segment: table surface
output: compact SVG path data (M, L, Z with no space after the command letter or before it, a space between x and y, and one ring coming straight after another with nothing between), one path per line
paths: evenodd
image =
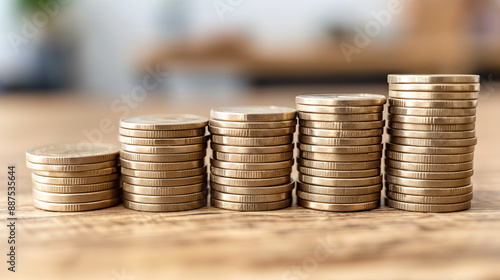
M6 183L7 165L17 165L18 204L17 215L17 273L8 272L6 264L7 230L5 225L0 226L1 260L0 279L177 279L181 278L206 279L431 279L500 279L500 243L500 151L498 147L500 136L500 97L499 86L492 85L481 93L477 116L477 133L479 140L475 154L474 197L471 210L461 212L440 214L404 212L383 206L373 211L344 213L314 211L295 206L284 210L265 212L233 212L210 207L178 213L147 213L128 210L121 206L95 211L75 213L60 213L37 210L32 206L30 172L25 165L25 150L48 143L79 142L90 136L100 141L117 143L118 120L124 116L161 113L193 113L208 116L210 108L222 105L270 104L294 107L294 95L306 92L364 92L385 93L386 85L354 86L328 88L276 88L245 95L236 95L228 98L203 96L192 98L175 98L154 93L141 102L128 102L124 99L90 99L81 94L58 94L50 95L16 94L1 97L0 107L1 137L1 181L0 206L2 221L6 224ZM111 121L112 128L107 127L106 121Z

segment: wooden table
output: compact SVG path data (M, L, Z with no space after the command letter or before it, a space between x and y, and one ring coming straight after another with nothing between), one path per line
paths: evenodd
M245 213L227 211L208 207L199 210L175 213L147 213L132 211L120 206L102 210L77 213L57 213L38 210L31 206L30 172L25 166L25 151L32 147L51 143L78 142L85 138L84 130L95 132L103 118L109 118L114 125L110 130L101 134L104 142L117 142L117 123L125 111L112 109L113 101L122 104L120 100L85 98L81 95L10 95L2 97L0 102L1 140L1 177L0 207L3 223L0 227L1 260L0 279L179 279L183 278L204 279L467 279L500 279L500 273L500 94L491 90L481 96L478 111L477 131L479 140L476 150L474 183L475 193L472 209L462 212L442 214L412 213L392 209L384 206L372 211L353 213L335 213L315 211L295 206L281 211ZM208 116L210 107L231 104L274 104L294 107L294 95L305 92L326 92L327 88L282 88L228 98L195 98L189 101L176 100L152 94L130 111L129 115L161 113L195 113ZM6 177L8 164L16 164L18 178L17 273L7 272L6 260L7 244ZM367 92L384 93L386 85L373 86L348 86L332 88L339 92Z

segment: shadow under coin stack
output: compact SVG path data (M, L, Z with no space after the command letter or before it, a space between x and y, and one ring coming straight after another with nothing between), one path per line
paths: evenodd
M297 159L299 175L297 183L297 193L298 205L311 209L329 211L359 211L373 209L379 207L382 187L382 178L380 171L382 152L382 137L384 124L383 117L383 110L386 99L383 95L361 94L314 94L296 96L297 109L299 118L299 158Z
M119 186L118 161L119 149L116 145L106 144L63 144L45 146L27 151L26 155L28 168L32 169L33 189L33 205L41 210L68 212L95 210L113 206L120 203L121 190Z
M293 164L293 135L296 125L296 110L289 108L270 106L243 106L241 107L225 107L212 109L209 129L211 134L213 155L211 162L211 205L223 209L241 211L260 211L282 209L291 205L294 184L290 177Z
M449 212L470 209L472 196L473 153L477 139L475 135L475 117L479 87L479 76L475 75L389 75L389 112L388 133L390 138L386 146L386 204L391 207L409 211L430 212Z
M207 201L207 175L205 160L208 137L205 128L208 122L207 118L191 115L184 115L166 114L134 117L121 120L119 128L121 145L120 160L122 171L122 178L124 206L132 210L155 212L167 212L191 210L205 206Z

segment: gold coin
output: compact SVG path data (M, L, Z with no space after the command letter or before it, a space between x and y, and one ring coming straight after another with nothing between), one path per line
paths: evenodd
M374 209L380 207L380 200L375 201L359 203L343 204L337 204L327 203L315 202L302 199L298 197L297 202L298 205L303 207L315 210L325 211L342 212L347 212L362 211Z
M33 189L33 199L40 201L46 202L57 203L80 203L87 202L100 201L114 198L118 197L121 193L121 188L116 188L112 189L92 192L78 193L70 193L72 194L64 193L51 193Z
M388 120L392 122L412 123L417 124L436 124L440 125L445 124L467 124L476 122L476 116L445 117L432 117L418 116L396 115L392 115L388 115Z
M215 108L211 109L210 115L212 119L230 121L257 122L262 121L266 121L270 122L279 121L290 120L295 119L296 115L296 110L291 108L282 107L276 106L235 106L231 107L229 106L227 107L223 107Z
M146 195L160 196L171 195L178 195L194 193L204 191L207 189L207 183L205 182L190 185L180 186L161 187L141 186L130 184L123 182L123 191L131 193Z
M233 178L218 176L211 173L210 179L211 177L211 182L218 184L231 186L248 187L262 187L282 185L287 183L291 181L290 175L279 177L272 178L256 179L249 180L247 179Z
M337 153L342 154L351 153L355 154L364 153L377 152L383 150L383 145L381 144L374 145L358 146L325 146L305 144L299 143L298 148L302 151L312 152L325 153Z
M264 195L281 193L290 192L294 189L295 184L293 180L291 182L281 185L276 186L258 187L239 187L223 185L211 182L210 187L211 185L211 190L226 193L245 195Z
M375 121L357 122L335 122L317 121L299 120L299 126L304 127L321 129L342 130L354 130L373 129L382 128L386 125L384 120Z
M436 187L440 188L447 187L458 187L468 185L471 183L471 178L452 179L448 180L430 180L416 179L404 178L390 175L386 174L386 182L392 184L413 187L418 187L429 188Z
M380 169L376 168L377 169L355 170L334 170L318 169L300 166L298 166L298 172L308 175L321 177L336 178L359 178L376 176L380 175Z
M219 192L212 189L211 192L211 198L218 200L231 202L244 203L261 203L281 201L287 199L291 199L291 192L286 192L282 193L270 194L259 195L255 194L248 195L234 194Z
M292 167L294 163L294 159L289 159L291 160L277 162L267 163L247 163L227 162L218 160L211 158L210 160L210 164L215 167L227 169L242 170L250 171L267 170L273 170L287 168Z
M292 144L272 146L256 147L250 147L232 146L224 145L213 143L211 143L211 147L214 151L227 153L246 154L259 154L276 153L280 153L293 151L294 145Z
M457 108L459 109L453 108L415 108L401 107L389 106L389 113L396 115L409 115L414 116L437 117L470 116L474 116L476 113L476 108Z
M207 167L203 165L203 167L188 169L181 170L159 171L151 171L131 169L125 168L121 168L121 174L128 175L128 176L144 178L162 179L177 178L190 177L205 174Z
M343 154L323 153L299 151L299 155L301 158L313 160L324 161L328 161L351 162L360 162L378 160L382 158L382 153L378 152L359 154Z
M104 200L91 202L79 203L55 203L45 202L33 199L33 206L39 209L48 211L65 212L74 212L94 210L110 207L119 204L121 200L120 198L115 198L111 199Z
M321 113L336 114L358 114L373 113L377 113L383 111L383 106L327 106L311 105L297 104L296 109L301 112Z
M117 180L111 181L100 183L80 185L62 185L46 184L33 181L32 184L33 189L38 190L43 192L56 193L82 193L102 191L117 188L120 186L118 179Z
M388 128L387 131L388 134L395 137L416 138L435 139L433 138L442 139L455 139L472 138L476 136L476 131L474 130L465 131L447 132L422 131L402 130L396 129L392 129Z
M116 173L115 174L87 177L83 177L79 178L75 177L51 177L41 176L36 174L32 174L32 179L37 182L46 184L63 185L85 185L90 184L101 183L116 180L120 177Z
M432 180L441 180L458 179L470 177L474 174L473 169L466 170L462 171L450 172L424 172L412 171L397 169L386 167L385 169L385 173L388 174L400 177L417 179Z
M276 153L260 154L240 154L224 153L213 151L213 158L219 160L223 161L236 162L259 163L268 162L275 162L288 160L293 158L293 152Z
M390 106L404 107L423 108L473 108L477 107L478 100L435 100L413 99L401 99L389 98L388 102Z
M212 143L234 146L258 146L256 147L265 146L273 146L291 144L293 141L293 135L289 135L272 137L238 137L215 135L211 135Z
M226 128L222 128L211 126L209 128L209 132L213 134L229 136L238 137L266 137L281 136L295 133L295 127L282 128L268 129L246 129Z
M205 151L207 147L206 143L201 144L186 145L170 146L148 146L136 145L122 144L121 147L123 151L126 151L136 153L158 154L185 153L197 152L201 151Z
M385 154L387 158L399 161L409 162L426 163L458 163L472 161L474 157L474 153L470 153L453 155L437 155L417 154L397 152L386 150Z
M404 162L387 159L385 161L385 165L394 168L412 171L427 172L452 172L459 171L468 170L473 168L473 162L453 163L430 164L426 163L420 163Z
M123 205L127 208L132 210L148 212L172 212L192 210L200 208L206 206L207 200L203 198L203 200L194 201L185 203L180 203L158 204L141 203L125 200L123 201Z
M369 202L379 200L381 196L379 192L370 194L360 195L350 195L346 196L340 195L332 195L316 194L303 191L297 189L297 197L308 201L324 203L337 204L361 203L365 202Z
M189 177L179 178L159 179L145 178L133 177L126 175L122 175L122 181L130 184L144 186L161 187L182 186L195 184L207 181L207 174L202 174L204 175L200 175Z
M101 169L85 171L64 172L56 171L36 171L38 170L33 171L34 174L42 176L51 177L87 177L96 176L107 175L118 172L116 167L108 167L110 168L105 168Z
M306 135L319 137L340 138L351 138L368 137L379 136L383 134L383 129L377 129L355 130L335 130L317 129L313 128L299 127L299 131L302 135Z
M386 142L386 149L389 150L399 152L419 154L432 154L436 155L455 154L461 154L470 153L474 152L474 146L464 147L430 147L412 146L395 144Z
M282 128L295 127L297 123L296 119L283 121L277 121L271 122L267 121L259 122L236 122L216 120L211 119L209 122L210 127L211 126L225 128L248 129L265 129Z
M404 91L419 91L440 92L462 92L479 91L480 87L479 83L471 83L467 84L389 84L389 90Z
M440 92L410 91L391 91L391 89L388 93L389 98L413 99L436 100L473 100L478 99L479 94L477 91L467 92Z
M148 154L127 152L122 150L120 153L121 160L122 159L133 161L154 162L164 163L165 162L179 162L192 161L202 159L206 157L206 151L202 151L189 153L163 154Z
M125 136L141 138L181 138L190 137L203 136L205 133L205 128L194 129L182 130L141 130L127 129L120 127L119 130L119 134Z
M297 189L305 192L312 193L328 195L343 196L350 196L370 194L375 193L379 193L382 189L382 184L378 184L369 186L353 187L331 187L308 184L301 182L297 182Z
M382 136L370 137L348 138L339 138L319 137L303 135L299 134L299 142L304 144L308 144L324 146L360 146L380 144L382 139Z
M334 106L364 106L383 105L386 101L386 97L382 95L369 94L361 93L356 94L342 93L332 94L312 94L302 95L296 96L296 103L301 104L313 105Z
M453 83L451 84L459 83L457 84L480 83L480 75L454 75L456 74L450 75L443 74L435 75L396 75L390 74L392 75L388 75L388 82L395 84L403 83L418 84L446 84Z
M298 157L297 160L298 165L300 166L319 169L334 170L364 170L369 169L380 168L381 162L380 160L360 162L332 162L318 161L305 159Z
M113 161L108 161L95 163L85 164L70 164L72 165L65 164L61 165L51 164L40 164L34 163L27 161L26 163L28 168L33 170L40 171L64 172L78 172L96 170L112 167L116 167L119 163L115 160L111 160Z
M36 148L27 151L26 156L27 161L36 164L52 164L56 165L69 164L79 164L100 163L100 162L116 160L118 157L119 149L116 145L106 144L99 144L82 143L78 144L71 144L49 145Z
M164 114L162 115L151 115L135 117L128 118L120 120L120 127L124 128L140 130L184 130L191 129L204 128L208 123L208 119L200 116L187 114Z
M435 124L437 125L429 124L417 124L407 123L393 122L389 122L388 125L390 128L407 130L426 131L442 131L444 132L449 131L453 132L454 131L464 131L471 130L475 129L475 123L463 124L441 124L443 125Z
M238 178L246 178L251 179L268 178L279 177L283 176L290 175L292 170L291 167L282 169L267 170L253 171L242 170L224 169L211 166L210 169L212 174L225 177Z
M389 141L396 144L412 146L445 147L462 147L473 146L477 144L477 137L470 138L458 139L432 139L414 138L396 137L389 135Z
M141 138L131 137L119 135L119 141L123 144L133 145L154 146L177 146L186 145L201 144L206 143L209 139L209 135L192 137L182 138L159 138L155 139L149 138Z
M386 185L387 190L394 192L402 193L412 195L435 196L447 196L460 195L470 193L474 190L472 184L464 186L459 187L445 188L429 188L413 187L409 187L391 184Z
M212 198L211 201L211 206L227 210L240 211L268 211L282 209L291 206L292 200L291 198L285 200L273 202L253 203L242 203L225 201L219 200Z
M398 201L386 198L386 205L390 207L395 208L402 210L418 212L429 212L433 213L448 212L453 212L465 210L469 209L471 206L471 201L459 203L451 204L423 204L403 202Z
M353 122L374 121L378 121L382 120L382 113L358 114L320 114L316 113L298 112L299 120L320 121L344 122Z
M202 200L206 199L207 195L207 190L198 192L186 194L176 195L148 195L136 194L128 192L123 192L123 199L129 201L140 203L157 204L168 204L185 203Z
M309 184L324 186L337 187L350 187L365 186L379 184L382 182L382 175L377 176L362 178L333 178L319 177L302 174L299 174L299 181Z
M125 168L133 169L137 170L154 171L166 171L183 170L197 168L204 166L204 159L194 160L193 161L175 162L160 163L146 162L135 161L127 160L122 158L120 161L120 165Z
M391 199L403 202L413 203L432 204L445 204L460 203L470 201L473 197L473 192L469 193L460 195L448 196L432 196L412 195L400 193L395 192L387 191L386 196Z

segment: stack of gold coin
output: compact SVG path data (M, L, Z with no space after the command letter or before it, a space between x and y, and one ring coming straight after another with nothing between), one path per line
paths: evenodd
M388 127L389 141L386 145L386 204L391 207L409 211L428 212L449 212L470 209L472 196L473 153L477 139L475 133L475 118L479 87L479 76L475 75L389 75L389 108Z
M191 210L205 206L207 201L207 171L205 160L208 137L205 130L209 119L200 116L181 114L168 114L164 115L151 115L128 118L120 120L119 137L121 144L120 161L121 165L124 206L132 210L155 212L167 212Z
M294 161L293 156L293 135L296 125L296 110L289 108L270 106L244 106L240 107L224 107L212 109L209 127L211 135L213 155L211 159L211 205L223 209L242 211L258 211L282 209L291 205L294 184L290 177Z
M382 150L382 137L384 124L383 115L383 110L386 99L383 95L363 94L313 94L296 96L297 109L299 118L299 147L297 193L298 205L311 209L329 211L359 211L373 209L379 207L382 187L382 177L380 173Z
M65 144L44 146L27 151L26 155L28 168L32 169L33 191L33 203L35 207L43 210L67 212L74 211L84 211L100 209L120 204L120 197L118 161L119 150L117 146L109 144L83 144Z

